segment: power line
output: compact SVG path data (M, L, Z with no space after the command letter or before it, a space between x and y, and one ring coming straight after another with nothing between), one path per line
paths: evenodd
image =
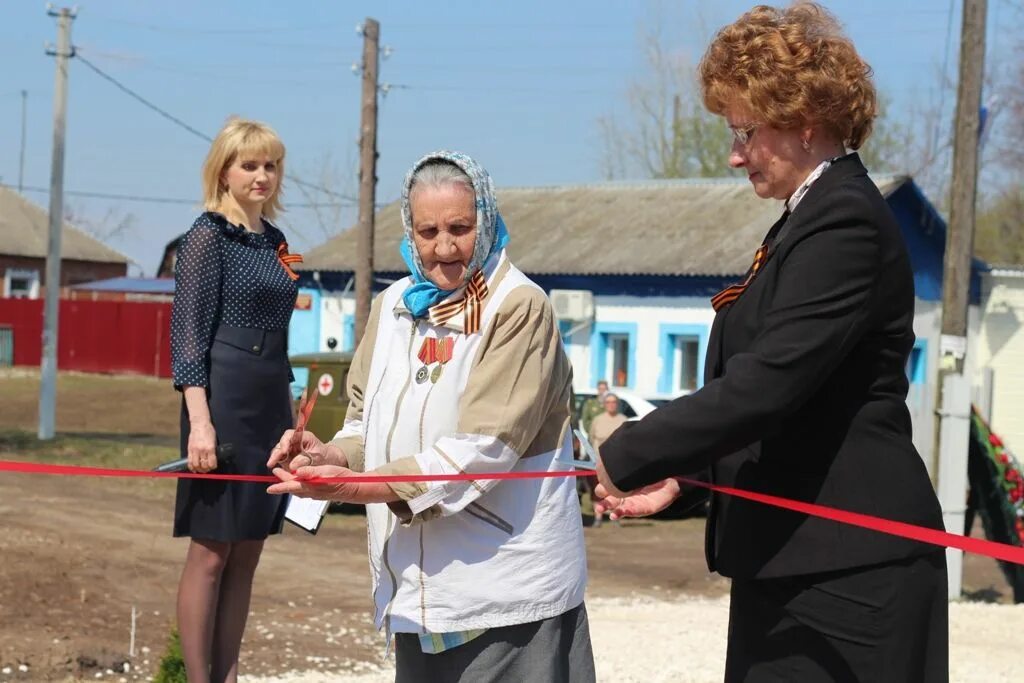
M76 54L79 60L98 75L132 98L171 122L207 142L212 142L213 138L200 131L151 102L99 68L80 54ZM311 189L315 189L332 197L345 200L350 203L357 203L358 200L354 197L335 192L324 187L304 181L297 177L292 176L292 181L298 185Z
M189 199L170 197L86 191L65 190L64 194L77 197L148 203L167 204L198 205L201 201L194 199ZM298 208L323 208L345 206L350 206L353 202L306 202L292 203L288 202L288 206ZM49 188L37 186L24 186L23 191L30 192L49 194ZM15 186L0 182L0 187L16 190Z
M95 16L110 23L139 28L159 33L193 34L208 35L233 35L280 34L323 31L336 31L343 26L337 22L312 24L303 26L287 27L282 26L232 29L215 29L195 27L160 25L137 21L123 19L90 12L90 16Z
M213 138L205 134L152 103L133 91L123 84L97 67L79 53L77 56L79 61L84 64L102 78L112 84L117 88L129 96L168 120L182 128L208 142L212 142Z

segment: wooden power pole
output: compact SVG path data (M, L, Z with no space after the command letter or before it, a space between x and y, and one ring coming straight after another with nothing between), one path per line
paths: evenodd
M365 332L372 300L373 268L373 254L375 213L377 116L379 47L379 22L367 17L363 27L364 45L362 61L362 93L360 139L360 179L358 221L357 257L355 273L356 310L355 325L355 342L357 346Z
M954 140L950 219L946 239L944 266L938 397L938 415L935 446L937 455L936 484L947 532L964 533L971 409L971 378L965 374L969 293L971 279L978 165L980 112L984 65L987 0L964 0ZM962 551L947 549L950 599L958 598L961 591Z
M58 329L58 319L61 283L61 243L63 219L63 186L66 116L66 100L69 58L74 55L70 37L74 12L66 7L59 10L49 9L48 13L58 19L58 42L55 50L48 50L56 59L52 162L49 198L49 239L45 270L45 291L38 434L39 439L52 439L55 434L56 386Z

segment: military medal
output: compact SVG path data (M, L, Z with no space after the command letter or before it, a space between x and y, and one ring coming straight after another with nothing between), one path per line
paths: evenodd
M415 378L418 383L423 383L428 378L428 366L436 360L436 352L437 338L428 338L424 339L418 354L418 358L423 364L416 373Z
M415 376L417 383L424 383L429 375L431 383L437 383L443 371L443 367L452 357L455 338L449 337L441 339L427 337L424 340L418 353L418 358L423 364L417 371ZM428 367L436 362L437 366L433 370L428 372Z
M437 367L431 373L431 382L436 384L440 378L445 364L452 359L454 343L454 337L446 337L437 341L436 348L436 359L438 363Z

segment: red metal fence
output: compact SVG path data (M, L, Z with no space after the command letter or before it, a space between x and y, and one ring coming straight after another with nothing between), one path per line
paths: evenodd
M169 340L171 303L61 300L59 314L58 369L103 373L132 373L170 378L170 353ZM13 358L14 365L39 366L41 358L41 338L43 323L43 300L0 298L0 325L13 328L14 343Z

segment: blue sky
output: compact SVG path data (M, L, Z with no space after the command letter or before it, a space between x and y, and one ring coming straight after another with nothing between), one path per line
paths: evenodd
M709 31L729 22L754 3L748 1L635 2L603 0L432 3L394 0L330 2L259 2L180 0L174 4L112 0L81 3L72 31L73 42L95 66L190 125L212 136L230 113L263 120L275 127L288 147L288 173L318 183L327 158L339 172L336 191L354 192L360 85L350 66L360 58L362 40L355 28L369 15L381 22L381 42L394 51L381 65L381 82L396 86L380 101L378 203L396 198L406 168L425 152L442 147L461 149L481 160L501 187L601 181L599 115L625 115L625 95L630 82L646 74L643 31L660 25L667 44L698 59ZM65 186L66 190L188 199L199 197L199 170L208 144L139 104L73 59L69 87ZM944 65L955 76L960 22L960 0L836 0L824 3L838 16L874 70L879 87L893 99L895 110L936 96L937 74ZM10 185L18 182L22 89L28 90L25 186L49 186L54 65L42 44L55 41L56 24L39 1L6 0L0 18L0 182ZM108 241L139 264L130 272L152 275L165 243L191 226L198 205L66 197L66 205L93 221L133 214L134 227ZM989 0L989 61L1016 58L1010 51L1018 15L1008 0ZM309 209L292 208L281 222L297 251L324 239ZM285 199L296 204L304 199L292 184ZM47 195L30 191L31 198L45 207ZM349 226L355 213L346 209L341 220Z

